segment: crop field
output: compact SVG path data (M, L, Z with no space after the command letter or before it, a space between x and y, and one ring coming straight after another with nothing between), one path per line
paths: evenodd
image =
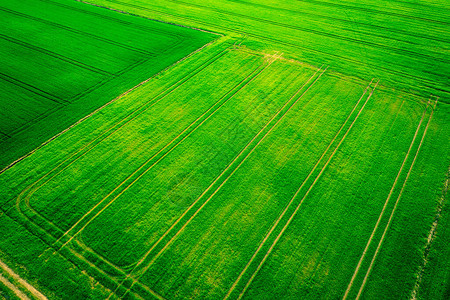
M2 56L2 63L0 69L0 90L3 96L0 102L0 169L20 157L91 112L150 76L167 67L217 37L215 35L121 14L113 11L97 8L73 1L47 0L33 0L17 1L0 2L0 44Z
M0 174L0 298L15 299L447 299L450 294L450 212L448 198L450 155L449 41L450 7L443 2L359 1L175 0L93 0L86 2L67 0L0 1L0 52L4 54L0 74L0 86L4 96L0 102L0 167L16 161Z

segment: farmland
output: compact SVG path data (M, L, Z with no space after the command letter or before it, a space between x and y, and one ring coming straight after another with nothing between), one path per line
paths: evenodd
M0 174L0 295L12 298L91 299L445 299L450 294L448 181L450 160L449 33L450 12L445 3L389 1L265 1L92 0L88 3L66 0L3 1L0 6L3 62L0 70L1 104L0 145L2 167L26 155Z
M72 1L55 1L28 0L24 1L2 1L0 9L0 32L2 55L3 60L0 72L0 90L3 95L0 104L1 117L0 128L0 168L4 167L19 157L34 149L42 143L117 96L214 39L216 35L199 32L194 35L189 29L129 16L102 9L97 9Z

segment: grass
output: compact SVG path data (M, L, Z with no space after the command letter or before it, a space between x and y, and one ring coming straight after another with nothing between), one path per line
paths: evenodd
M35 148L53 136L112 99L194 51L214 39L215 35L126 15L116 12L97 8L73 1L29 0L25 1L9 1L0 7L1 25L0 40L3 56L3 62L0 71L0 88L4 95L0 104L2 112L0 126L1 137L0 148L1 154L0 167L4 167Z
M97 0L92 2L108 7L112 7L151 17L158 17L168 21L178 22L196 27L212 29L222 33L244 35L248 38L248 44L257 44L261 47L272 49L281 49L293 57L316 64L326 63L345 74L362 78L383 77L383 82L427 97L431 91L439 96L448 93L446 65L448 64L448 43L450 39L448 33L448 8L440 9L441 5L418 7L408 2L373 1L337 3L330 1L267 1L263 0L206 1L161 0L157 1Z
M9 234L0 243L0 258L50 299L275 299L315 299L320 298L367 299L392 298L445 299L448 294L447 245L448 206L443 188L450 157L448 138L450 113L446 69L448 41L448 11L431 2L375 1L356 2L308 1L159 1L98 0L94 4L124 11L119 12L75 1L26 0L26 6L13 1L1 5L3 27L10 37L0 39L7 52L0 87L6 97L23 99L21 103L1 102L8 114L0 126L0 138L9 148L7 161L44 140L112 99L116 100L44 145L0 175L0 228ZM224 33L220 38L212 34L140 18L136 15ZM154 76L157 72L190 53L187 58ZM119 97L122 92L150 77L142 85ZM214 42L197 52L192 52L215 38ZM27 137L33 136L29 146L23 147ZM53 39L54 35L65 39L66 44Z

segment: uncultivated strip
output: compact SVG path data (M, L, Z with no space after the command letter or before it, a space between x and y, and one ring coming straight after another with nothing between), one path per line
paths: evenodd
M25 288L34 296L38 299L41 300L49 300L44 295L26 281L23 279L5 264L4 262L0 261L0 268L4 270L7 273L15 280Z

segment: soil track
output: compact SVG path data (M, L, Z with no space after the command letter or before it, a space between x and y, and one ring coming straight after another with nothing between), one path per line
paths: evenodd
M34 287L26 281L23 279L5 264L4 262L0 261L0 268L10 275L12 278L18 282L39 300L48 300L48 298L46 297ZM11 283L6 283L9 282L7 279L0 275L0 281L1 281L10 288L11 288L18 297L22 299L29 299L26 295Z

